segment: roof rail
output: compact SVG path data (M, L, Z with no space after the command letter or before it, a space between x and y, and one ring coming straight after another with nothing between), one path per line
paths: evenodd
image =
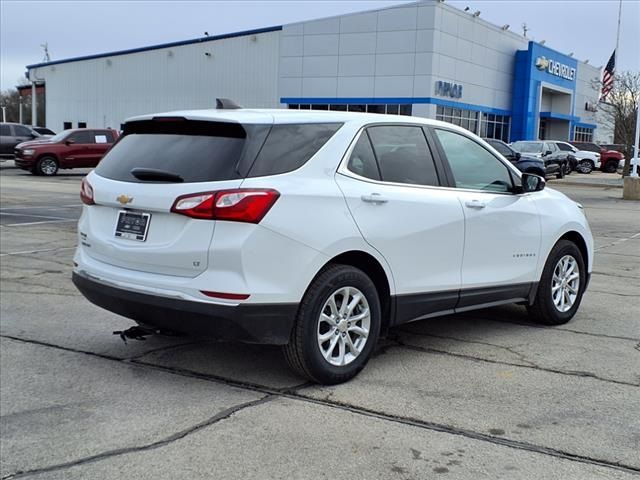
M242 109L242 107L233 101L229 99L221 98L216 98L216 109Z

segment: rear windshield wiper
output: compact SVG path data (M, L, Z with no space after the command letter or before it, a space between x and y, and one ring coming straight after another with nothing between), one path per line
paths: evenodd
M129 172L135 177L140 180L147 181L165 181L179 183L185 181L180 175L170 172L162 170L149 168L136 167Z

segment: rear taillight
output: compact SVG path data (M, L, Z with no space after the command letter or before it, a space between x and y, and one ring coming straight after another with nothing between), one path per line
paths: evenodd
M84 177L81 184L80 197L82 202L87 205L94 205L95 203L94 198L94 194L93 189L89 182Z
M252 223L259 223L276 201L280 194L274 189L233 189L214 192L207 192L185 195L178 197L171 208L171 212L185 215L192 218L243 222Z

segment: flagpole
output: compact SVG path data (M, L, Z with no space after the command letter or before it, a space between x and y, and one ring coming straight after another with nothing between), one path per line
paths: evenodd
M614 63L617 68L618 64L618 55L619 45L621 26L622 4L623 0L620 0L619 5L618 23L617 28L617 34L615 51L614 59Z

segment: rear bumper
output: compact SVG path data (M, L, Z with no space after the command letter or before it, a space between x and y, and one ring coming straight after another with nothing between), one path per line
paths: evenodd
M158 296L125 290L101 283L77 272L73 272L72 281L81 293L92 303L109 311L131 319L143 325L195 335L211 337L218 339L252 343L283 345L288 343L298 306L297 304L243 304L235 306L229 306Z

